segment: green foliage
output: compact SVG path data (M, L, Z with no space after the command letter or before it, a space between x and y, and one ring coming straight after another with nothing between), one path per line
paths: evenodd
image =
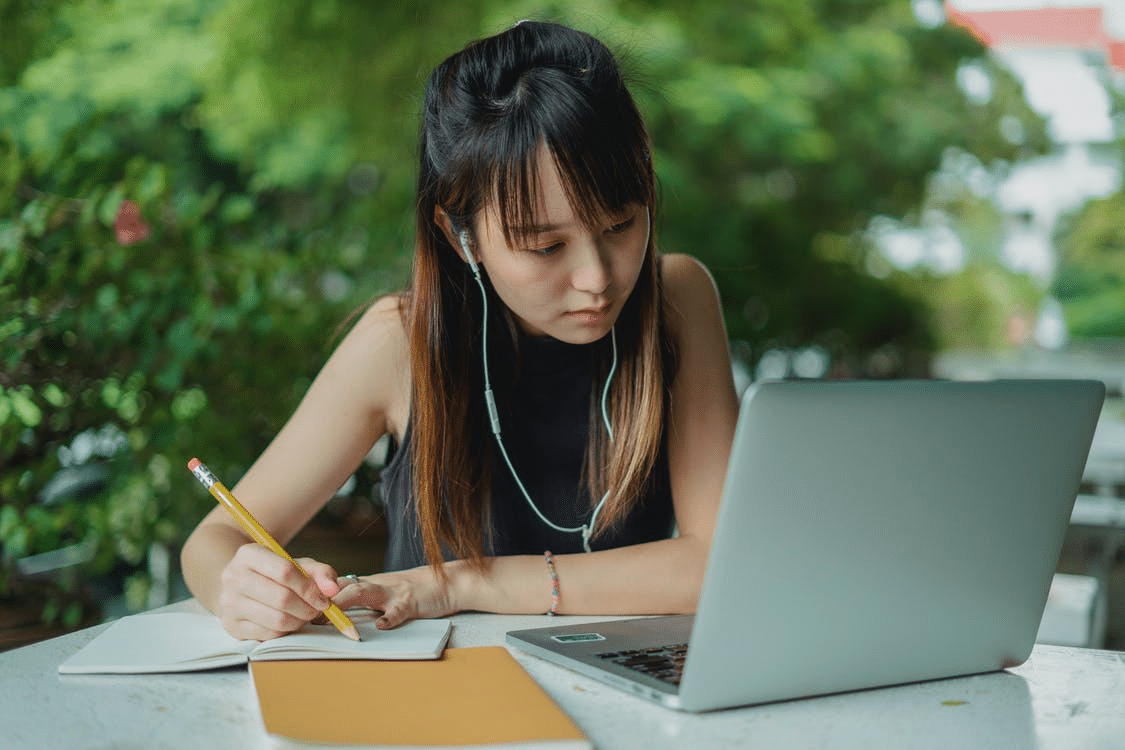
M56 36L56 16L60 8L67 4L67 0L0 0L0 37L5 41L0 47L0 87L14 85L29 60L37 56L53 42Z
M344 2L327 1L278 5L264 0L229 0L210 20L219 55L206 77L207 94L198 111L216 151L252 169L251 182L256 186L292 185L314 176L343 175L357 163L375 164L380 180L391 180L396 200L387 213L409 211L412 195L397 190L410 186L417 129L416 105L427 70L466 41L465 34L479 25L479 2L444 4L427 14L418 4ZM415 25L421 15L429 15L423 32Z
M18 558L88 541L95 550L86 575L141 568L151 543L175 544L214 502L192 480L183 463L197 453L233 483L289 414L333 343L335 326L368 297L401 284L403 274L388 245L377 249L373 236L384 240L399 228L368 229L377 201L369 185L324 170L285 187L258 185L251 173L215 154L194 112L205 92L200 73L171 52L195 34L197 51L211 43L199 30L210 3L169 0L163 3L87 3L64 8L59 18L84 32L26 67L19 86L0 91L0 374L0 538L6 570ZM51 493L50 479L89 465L106 465L108 473L81 493ZM78 442L106 434L121 436L95 451L77 449Z
M1119 188L1114 194L1089 201L1061 220L1055 239L1061 258L1052 291L1061 303L1070 334L1076 338L1125 337L1125 188ZM1117 125L1117 141L1107 146L1120 165L1125 165L1125 93L1114 79L1114 74L1108 67L1103 74L1105 89L1109 99L1111 117Z
M0 51L0 387L0 532L6 574L15 558L84 542L97 550L86 574L140 566L150 543L176 544L212 504L182 465L197 454L232 484L286 419L332 346L336 327L361 301L404 284L410 259L418 100L427 71L466 42L528 16L566 21L599 35L620 53L652 130L662 191L662 249L696 254L714 270L723 296L730 333L750 363L771 348L819 345L848 373L889 375L916 371L936 342L931 314L911 278L870 276L867 226L876 214L915 220L931 174L952 145L989 164L1042 147L1042 124L1029 114L1010 78L993 69L994 96L986 103L969 102L953 82L959 64L981 58L982 48L961 30L919 28L906 0L766 0L757 3L641 2L372 3L336 0L280 5L262 0L54 0L30 4L0 0L0 22L23 35ZM84 494L47 491L52 478L95 465L106 471ZM1027 137L1021 146L1001 137L998 121L1014 115ZM140 598L145 581L133 577L128 590Z
M984 49L964 31L952 27L920 28L907 2L777 2L738 6L686 1L658 14L646 3L630 3L615 38L638 51L632 63L657 83L641 90L658 151L657 163L664 189L663 248L696 253L716 272L731 337L744 342L751 362L767 350L815 345L827 349L850 373L865 374L864 360L892 348L901 362L919 364L910 371L921 374L938 338L937 324L925 296L931 288L908 278L875 283L867 272L872 248L864 231L876 215L916 222L926 196L927 180L950 149L961 149L986 164L1012 160L1047 148L1044 125L1022 100L1022 91L1010 75L983 60ZM955 83L959 66L976 61L992 80L993 95L985 102L969 101ZM999 121L1012 117L1026 136L1020 144L1003 137ZM648 34L656 23L657 53L646 58Z
M1065 222L1059 234L1059 245L1062 255L1060 266L1052 291L1063 305L1064 313L1071 334L1079 338L1125 337L1125 191L1119 191L1113 195L1090 201Z

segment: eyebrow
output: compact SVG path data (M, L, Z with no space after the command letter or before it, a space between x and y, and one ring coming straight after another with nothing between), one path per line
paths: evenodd
M518 236L529 236L548 233L560 230L564 226L560 224L533 224L529 225L517 225L509 228L513 235Z
M565 228L569 224L555 224L523 224L510 227L510 231L513 236L519 236L526 237L559 231ZM627 213L627 210L612 212L607 212L607 216L611 216Z

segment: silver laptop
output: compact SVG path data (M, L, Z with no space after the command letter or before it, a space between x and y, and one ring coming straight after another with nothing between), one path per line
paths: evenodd
M920 381L763 382L744 396L708 565L696 614L520 630L507 633L508 644L673 708L700 711L993 671L1021 664L1031 653L1104 397L1104 385L1097 381L1021 380L978 382Z

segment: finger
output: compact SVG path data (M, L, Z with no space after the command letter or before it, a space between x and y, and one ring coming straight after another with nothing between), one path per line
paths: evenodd
M348 574L343 576L339 576L336 581L337 584L341 590L348 586L360 584L361 579L358 575L352 574Z
M334 599L335 604L342 610L361 608L370 608L363 599L362 594L357 593L354 589L357 588L353 586L344 588Z
M345 591L350 590L347 595L348 599L357 596L361 590L362 579L359 576L352 574L338 577L336 582L338 589L337 593L332 597L334 602L340 605Z
M239 640L267 641L286 634L286 632L271 630L251 621L239 619L223 619L222 624L227 633Z
M376 621L376 628L381 629L392 629L418 616L418 606L412 591L408 588L399 588L389 600L382 604L383 614Z
M224 610L241 615L243 609L247 608L251 611L258 612L263 607L283 613L302 621L309 621L327 608L327 603L321 608L309 602L299 593L288 586L254 570L238 570L229 575L224 574L223 588L220 597Z
M385 610L383 615L376 620L376 628L380 630L387 630L395 628L412 618L407 608L401 604L396 603L391 605Z
M301 558L296 561L312 579L321 594L329 598L334 597L342 587L338 582L338 574L332 566L309 558Z
M334 602L343 609L354 608L381 609L383 603L388 597L386 590L381 585L361 580L354 582L342 579L347 585L342 586L339 593L333 598Z
M274 556L268 563L270 571L266 574L292 591L310 606L320 611L327 609L331 604L330 595L326 594L318 583L303 566L298 567L288 560L279 556Z
M249 544L240 548L236 554L236 559L238 563L292 591L312 608L323 612L331 603L329 597L324 594L314 580L290 561L257 544ZM313 565L323 565L312 560L306 561Z
M308 618L297 617L252 600L242 599L237 606L224 610L224 627L236 637L246 639L263 640L296 631L306 624Z

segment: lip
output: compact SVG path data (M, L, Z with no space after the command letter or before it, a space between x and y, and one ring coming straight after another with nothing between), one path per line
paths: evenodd
M603 320L608 314L611 308L611 304L607 303L597 307L591 307L567 312L566 316L584 323L591 324L597 323Z

